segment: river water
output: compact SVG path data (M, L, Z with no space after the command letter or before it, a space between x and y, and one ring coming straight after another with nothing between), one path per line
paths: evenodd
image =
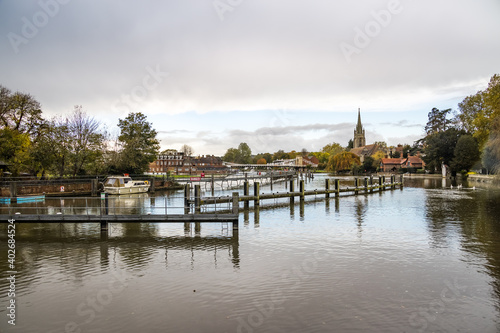
M188 228L181 224L111 224L108 236L102 236L98 225L18 224L16 230L15 327L8 323L9 290L7 244L7 224L0 225L0 332L311 332L500 332L500 191L494 188L451 188L448 180L406 178L404 189L336 199L308 198L302 206L297 198L293 207L285 200L240 214L240 229L236 232L224 225L209 224ZM167 204L172 207L182 204L181 191L136 199L123 198L113 203L122 209L136 211L134 202L140 202L143 211ZM68 200L54 202L47 199L45 205L49 210L70 209L76 201ZM322 188L326 176L320 175L307 184L307 189ZM274 186L273 191L284 191L284 184Z

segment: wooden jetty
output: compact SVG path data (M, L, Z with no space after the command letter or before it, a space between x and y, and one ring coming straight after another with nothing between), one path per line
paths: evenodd
M380 176L375 182L373 177L365 178L354 178L354 187L347 187L341 188L339 179L334 179L334 188L331 188L331 179L325 179L325 188L320 190L310 190L306 191L304 180L300 180L299 185L299 190L295 192L295 181L291 179L290 183L289 192L264 193L260 193L260 183L256 182L253 185L253 195L250 195L250 187L247 181L244 185L244 193L242 197L236 192L233 193L232 197L228 196L203 198L200 195L201 191L199 185L195 185L195 197L193 201L188 197L190 190L186 185L185 194L185 205L194 204L196 213L200 211L202 205L214 205L226 203L244 202L244 209L249 209L249 202L253 201L254 207L259 206L261 201L265 200L281 198L289 198L292 205L297 196L302 202L306 196L316 195L325 195L325 198L329 198L332 193L335 197L339 197L341 193L348 195L357 195L361 193L372 193L375 191L384 191L388 189L403 188L403 177L401 174L399 182L396 182L396 176L392 175L389 182L386 182L386 176Z
M360 179L354 178L354 187L340 187L340 179L334 179L332 188L331 179L325 179L325 189L305 190L305 180L299 180L299 190L295 191L295 181L291 179L288 192L266 193L260 193L260 182L253 182L253 195L250 195L249 181L244 182L243 195L233 191L232 196L202 198L200 185L195 185L193 200L191 197L190 184L185 185L183 207L176 207L184 209L184 214L167 214L165 205L165 214L109 214L108 195L101 196L101 205L100 214L28 214L12 213L0 215L0 223L6 223L10 220L14 220L18 223L99 223L102 231L107 232L109 223L135 223L139 222L164 223L232 223L233 230L238 230L238 225L240 206L240 202L244 202L244 209L249 209L249 203L253 202L255 208L259 207L261 201L282 198L289 198L291 206L297 196L302 203L306 196L314 196L323 195L328 199L332 194L336 197L347 195L353 195L366 194L399 188L403 189L403 178L401 174L399 182L396 182L396 176L392 175L389 182L386 182L386 176L380 176L375 182L373 177ZM215 205L214 211L201 213L201 207ZM217 211L217 205L226 203L230 209Z

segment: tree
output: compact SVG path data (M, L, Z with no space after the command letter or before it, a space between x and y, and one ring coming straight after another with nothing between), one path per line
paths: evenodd
M250 164L251 162L251 150L247 143L241 142L238 147L239 154L237 163L244 164Z
M482 156L482 162L488 173L497 173L500 169L500 116L492 121L489 140L485 146Z
M223 160L227 162L231 162L239 164L250 164L252 159L251 158L251 150L247 144L245 143L240 143L237 149L235 148L230 148L228 149L223 157Z
M366 156L362 164L362 168L365 173L369 173L376 172L377 168L378 167L374 165L375 163L374 157Z
M309 154L307 149L306 148L302 148L301 152L301 156L305 157L309 155L307 154Z
M451 163L451 167L453 171L458 172L463 171L469 171L472 167L480 158L480 153L478 145L476 139L469 135L462 135L458 140L454 150L454 157Z
M44 123L41 110L40 105L31 95L19 92L13 93L5 87L0 86L0 158L9 164L9 169L16 175L23 171L28 171L31 164L31 147L33 143L37 138L37 134Z
M407 158L409 153L411 153L412 149L412 147L410 145L406 144L403 147L403 158Z
M334 142L330 144L328 144L321 149L321 152L326 153L330 155L335 155L343 151L345 149L338 143ZM316 156L316 157L320 158L317 156Z
M431 135L440 132L446 131L450 126L451 120L447 119L448 114L451 112L451 109L440 110L434 107L428 114L428 121L425 127L425 131L427 135Z
M491 78L487 88L483 91L479 91L475 94L467 97L459 104L459 108L460 112L456 115L455 120L459 127L460 128L465 130L471 134L476 138L481 149L484 147L489 138L490 132L490 128L495 118L500 117L500 75L496 74L491 77Z
M424 160L430 170L441 170L441 164L443 163L449 166L454 157L454 153L459 137L465 134L465 132L461 130L457 130L456 128L450 128L445 131L436 133L429 135L425 138L425 147L424 151L425 153Z
M238 149L234 148L229 148L226 152L222 159L223 159L223 161L236 163L236 162L238 159L239 152Z
M267 164L267 162L265 158L260 158L259 161L258 159L256 164Z
M377 141L373 143L378 146L378 147L382 149L386 149L388 147L386 142L384 141Z
M289 153L285 153L284 150L279 150L273 154L273 160L277 160L288 159L290 158L288 154Z
M329 171L334 171L338 172L351 171L354 166L361 165L359 156L358 156L350 152L345 151L330 157L328 162L327 169Z
M119 119L118 127L120 128L120 135L118 138L124 149L120 152L120 169L124 172L135 174L144 173L148 168L149 164L155 160L158 154L160 146L156 137L157 133L149 122L147 122L147 118L143 113L129 113L125 119Z
M42 113L40 103L34 99L31 95L19 92L13 93L8 89L0 85L0 124L3 127L7 127L20 133L27 134L33 136L44 121L42 117Z
M14 176L18 176L21 171L25 170L29 159L29 150L31 143L28 135L17 131L7 127L4 128L0 129L0 159L10 164L9 170L10 169Z
M380 166L381 161L384 157L385 159L385 153L382 151L380 150L371 156L373 159L373 165L375 169L378 169Z
M181 152L185 154L184 155L185 157L192 156L194 153L194 151L192 147L186 144L184 144L181 148Z
M67 123L69 135L69 147L70 154L71 172L73 176L86 173L90 166L86 166L87 163L98 160L102 154L104 142L104 137L99 131L100 123L92 117L87 116L85 112L82 110L82 106L75 106L73 113L68 119Z
M351 150L352 148L353 150L354 144L354 143L352 139L351 138L348 142L348 144L346 148L347 151Z

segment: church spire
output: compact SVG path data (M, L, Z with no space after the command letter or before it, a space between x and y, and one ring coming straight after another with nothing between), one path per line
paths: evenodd
M357 123L356 130L358 133L362 133L363 129L361 121L360 112L360 108L358 108L358 119Z
M366 145L365 136L365 131L362 126L360 112L360 108L358 108L358 120L354 133L353 147L356 148L361 147Z

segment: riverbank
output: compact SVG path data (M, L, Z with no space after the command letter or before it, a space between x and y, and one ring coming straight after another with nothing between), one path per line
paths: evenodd
M468 176L468 181L471 182L475 182L493 184L500 185L500 180L498 176L492 175L486 175L474 174Z

